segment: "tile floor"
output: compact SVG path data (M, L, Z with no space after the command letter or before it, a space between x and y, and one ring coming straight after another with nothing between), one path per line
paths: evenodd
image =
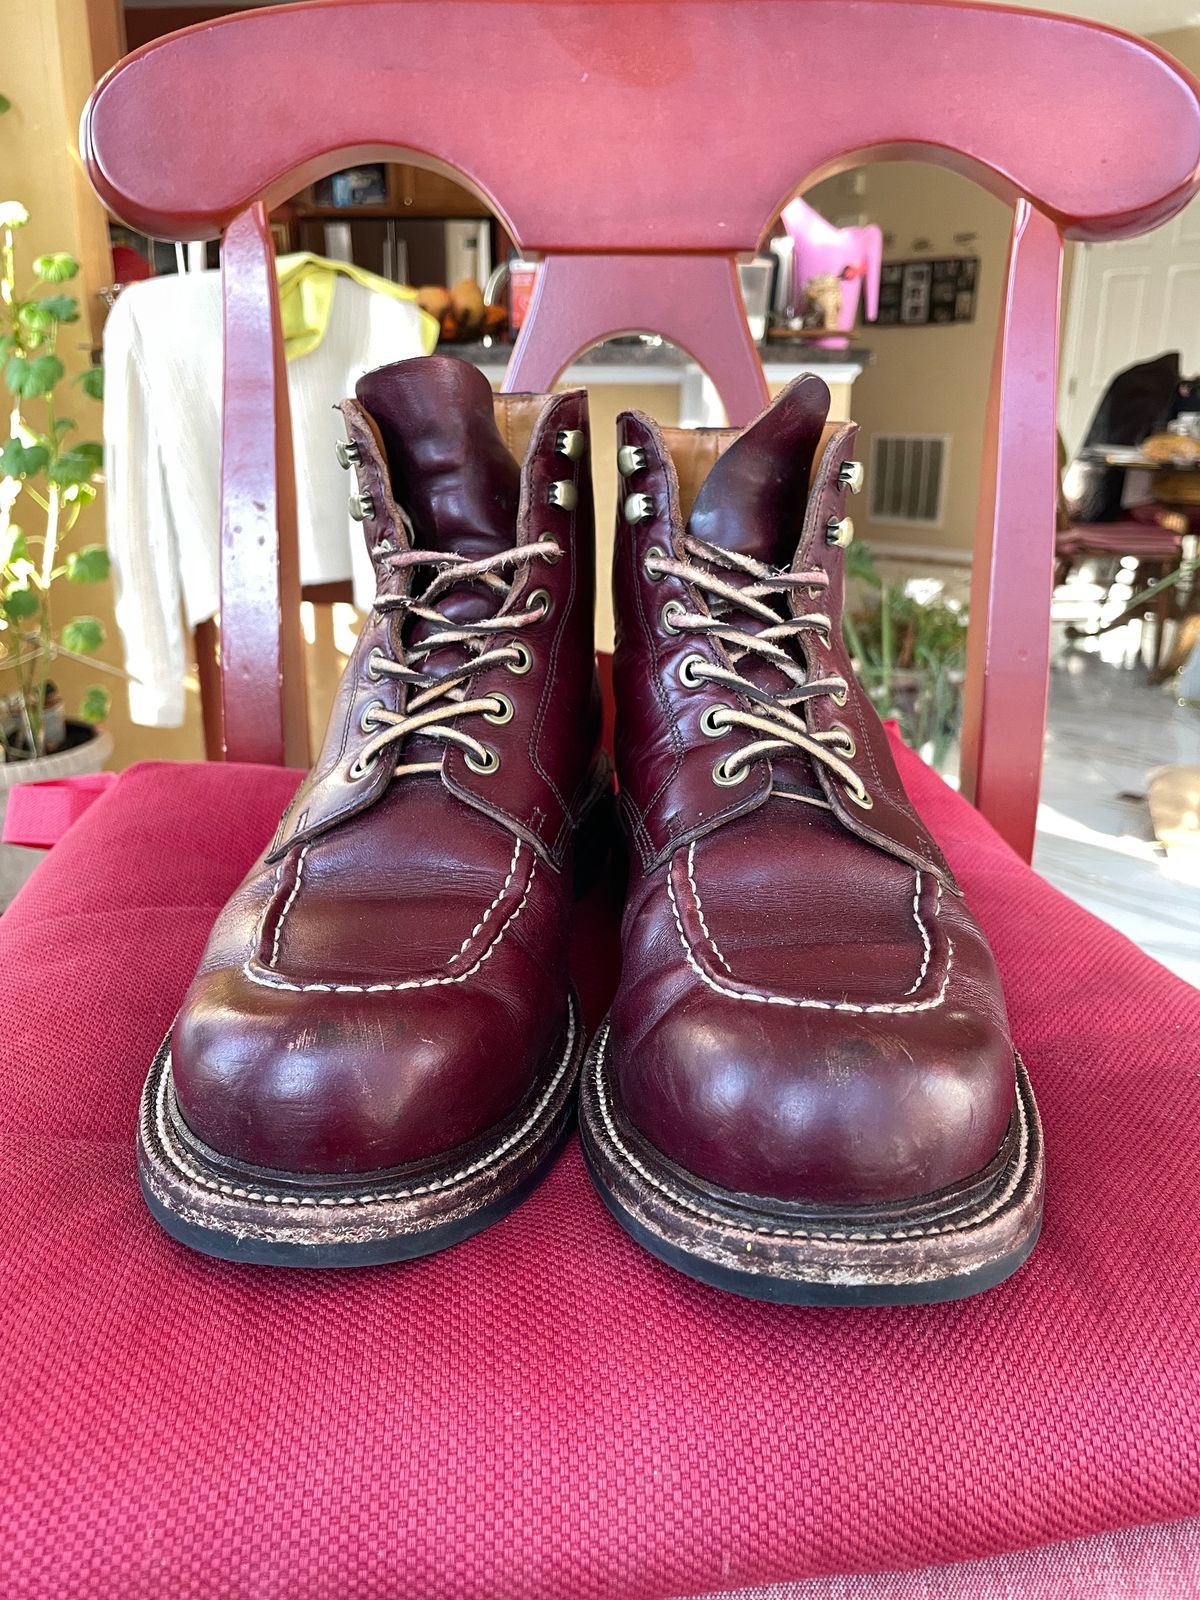
M1200 849L1168 856L1154 840L1145 796L1148 771L1170 763L1200 766L1200 711L1180 705L1169 688L1150 688L1141 665L1130 667L1078 650L1060 651L1051 679L1046 759L1033 865L1062 891L1126 935L1170 969L1200 988Z

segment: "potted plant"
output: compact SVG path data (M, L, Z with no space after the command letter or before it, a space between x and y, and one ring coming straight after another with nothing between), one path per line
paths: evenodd
M855 585L859 600L844 609L844 633L861 682L881 716L897 719L904 739L936 769L943 772L951 765L961 720L966 658L967 620L963 607L944 597L938 580L910 580L901 586L882 581L868 547L857 543L848 550L847 575Z
M103 545L82 543L75 533L80 515L96 498L102 459L101 443L79 437L75 422L65 413L66 372L56 350L61 330L79 319L78 301L61 288L79 272L78 262L64 252L37 256L28 275L20 275L16 236L29 220L24 207L15 201L0 203L0 365L9 402L9 433L0 451L0 819L13 785L101 770L112 750L111 739L98 728L108 712L110 694L100 685L88 687L70 715L54 678L56 660L91 661L105 634L97 617L77 614L65 597L76 587L106 580L110 561ZM0 905L4 904L31 868L37 854L5 848L0 863ZM92 398L102 397L102 373L88 368L74 381Z

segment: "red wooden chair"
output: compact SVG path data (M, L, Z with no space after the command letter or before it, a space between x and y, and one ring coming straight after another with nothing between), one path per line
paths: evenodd
M694 1595L835 1573L917 1568L1089 1539L960 1574L954 1591L1097 1595L1111 1574L1148 1593L1164 1561L1197 1576L1200 1476L1200 996L1040 881L1028 868L1045 704L1055 501L1054 376L1062 237L1112 238L1163 222L1198 190L1200 89L1153 46L1091 24L946 0L318 0L213 21L138 51L98 87L83 122L83 153L98 193L127 223L160 237L224 236L227 349L222 612L226 763L132 769L55 848L1 926L4 1207L0 1220L0 1334L6 1389L0 1434L0 1564L17 1596L306 1596L573 1597ZM975 571L965 801L902 750L902 773L991 938L1046 1123L1049 1189L1044 1240L1020 1275L975 1301L898 1311L804 1311L724 1298L660 1266L609 1223L571 1148L540 1191L503 1223L451 1252L397 1268L321 1275L240 1268L189 1254L154 1227L136 1190L132 1133L141 1083L219 907L272 831L305 754L286 399L264 208L341 164L400 155L462 172L546 266L507 381L545 387L583 346L615 330L653 326L708 367L735 422L757 409L764 387L738 298L734 265L797 186L868 154L952 163L1012 202L1015 211Z

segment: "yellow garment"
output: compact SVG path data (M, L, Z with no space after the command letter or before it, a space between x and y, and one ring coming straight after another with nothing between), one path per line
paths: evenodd
M335 274L345 274L367 289L401 301L416 301L416 290L389 281L350 263L326 259L309 252L300 252L277 257L276 262L286 360L292 360L316 350L327 328L335 289ZM424 311L420 311L423 343L427 354L435 348L439 334L439 323Z

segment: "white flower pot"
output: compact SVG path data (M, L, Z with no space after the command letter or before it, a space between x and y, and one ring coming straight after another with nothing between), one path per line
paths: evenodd
M103 731L89 730L91 736L77 744L56 753L28 761L0 763L0 829L7 809L9 792L19 784L52 781L102 771L112 753L113 743L111 736ZM40 849L33 849L0 844L0 911L7 907L46 852ZM69 722L68 727L81 726Z

